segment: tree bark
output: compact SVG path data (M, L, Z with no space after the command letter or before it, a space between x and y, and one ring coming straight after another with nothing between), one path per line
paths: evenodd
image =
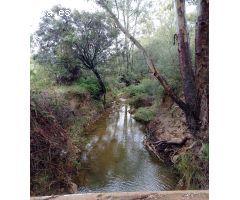
M185 16L185 0L175 0L176 15L177 25L178 47L179 63L180 71L183 82L183 88L185 100L185 102L187 105L187 109L185 112L187 123L188 124L190 129L194 132L199 129L199 107L196 88L192 62L191 57L191 53L189 43L189 39L187 27L187 24Z
M208 133L209 117L209 1L207 0L199 0L196 26L195 47L195 56L196 78L196 84L198 96L198 100L200 105L200 112L199 116L201 123L201 130L206 131L207 135Z
M104 98L103 102L105 106L106 100L106 88L103 81L102 80L100 75L96 69L94 67L92 70L98 81L100 88L99 94L100 98L102 95Z

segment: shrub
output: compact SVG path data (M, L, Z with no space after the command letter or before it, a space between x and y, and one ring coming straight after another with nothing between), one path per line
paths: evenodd
M113 76L107 76L109 77L105 77L105 83L106 81L105 87L106 85L107 90L111 91L115 91L121 89L125 87L125 84L124 83L120 83L117 77Z
M30 79L31 89L34 90L40 90L45 89L51 87L54 83L54 82L51 78L50 73L47 68L48 67L42 66L38 64L33 61L31 61L30 68Z
M159 82L155 80L143 79L140 85L143 89L143 91L147 94L151 96L158 95L156 94L161 93L162 89L162 88L159 83Z
M205 177L204 176L198 163L197 158L194 154L190 153L184 153L186 154L179 155L176 165L175 165L179 173L181 174L184 181L186 185L187 189L191 189L202 188L198 185L202 182L203 182Z
M137 96L130 99L129 102L130 106L133 106L135 108L143 107L152 106L153 104L154 98L149 96L143 95L145 96Z
M75 86L76 84L80 90L84 90L89 92L91 95L96 96L98 95L99 89L99 85L96 79L90 78L86 79L83 78L79 79L79 80L75 82Z
M31 105L38 105L39 108L38 111L45 115L47 114L45 113L52 113L60 125L66 128L67 125L72 118L73 116L72 112L68 105L68 103L65 98L61 95L57 94L56 92L52 90L38 91L32 91L32 89L30 93L31 95Z
M131 86L130 85L139 83L139 80L140 78L138 74L131 72L126 73L128 74L124 74L120 75L118 82L120 83L124 83L126 87L127 86Z
M163 90L159 83L155 80L143 79L140 84L136 85L132 85L126 88L126 90L125 90L128 96L132 97L135 96L146 95L151 96L155 96L159 94L162 94Z
M140 122L144 123L148 123L152 120L153 120L156 115L156 113L149 107L142 107L138 109L137 108L136 114L135 112L134 119L135 119Z

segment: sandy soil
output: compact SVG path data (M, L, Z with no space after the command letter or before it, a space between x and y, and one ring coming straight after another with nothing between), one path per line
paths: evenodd
M190 191L173 191L151 192L130 192L108 193L102 193L88 194L82 195L83 194L64 195L59 196L37 197L32 197L31 200L208 200L209 198L209 194L207 190L194 190Z

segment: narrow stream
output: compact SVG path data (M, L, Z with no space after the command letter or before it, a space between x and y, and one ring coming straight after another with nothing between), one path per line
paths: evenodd
M161 162L149 153L144 146L143 143L144 132L141 125L133 119L133 118L128 112L129 106L124 103L110 112L97 121L91 129L89 141L90 141L86 148L88 151L83 153L82 158L86 167L75 181L80 185L79 191L82 193L89 192L108 192L149 191L172 190L176 187L176 178L170 167Z

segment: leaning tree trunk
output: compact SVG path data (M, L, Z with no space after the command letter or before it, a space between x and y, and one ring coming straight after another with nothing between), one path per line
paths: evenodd
M102 80L100 75L96 69L94 67L92 70L96 77L98 81L100 87L99 96L99 97L103 96L104 98L103 103L105 106L106 100L106 88L103 81Z
M197 92L194 75L192 67L191 54L190 52L189 41L185 16L185 0L175 0L177 17L178 31L178 44L180 67L180 71L182 76L184 91L185 102L180 99L174 92L172 88L163 76L159 73L155 67L153 62L144 48L135 37L134 37L125 29L111 10L108 6L108 1L104 0L96 0L96 2L108 12L118 27L133 43L142 52L145 57L149 70L153 75L160 83L163 87L166 92L180 108L184 111L186 118L187 124L192 133L196 133L199 128L199 102L197 96Z
M183 83L183 88L185 100L185 102L187 106L187 110L185 110L185 112L187 123L190 129L194 132L199 129L199 106L197 98L197 92L196 88L192 62L191 57L191 53L189 43L189 37L187 29L187 24L185 16L185 0L175 0L176 15L177 27L178 51L179 59L179 63L180 71Z
M115 23L118 27L125 35L125 36L129 38L133 43L143 54L146 60L147 64L149 68L150 73L158 80L163 87L166 92L173 100L184 112L188 112L189 111L189 107L176 95L173 89L166 80L157 70L152 60L145 49L144 48L136 38L131 35L128 30L126 30L112 11L108 6L108 2L105 0L96 0L97 3L103 8L107 11L114 21Z
M196 77L196 84L199 101L200 107L200 112L199 116L201 123L201 130L207 134L208 134L209 116L209 1L207 0L199 0L196 26L195 47L195 55Z

